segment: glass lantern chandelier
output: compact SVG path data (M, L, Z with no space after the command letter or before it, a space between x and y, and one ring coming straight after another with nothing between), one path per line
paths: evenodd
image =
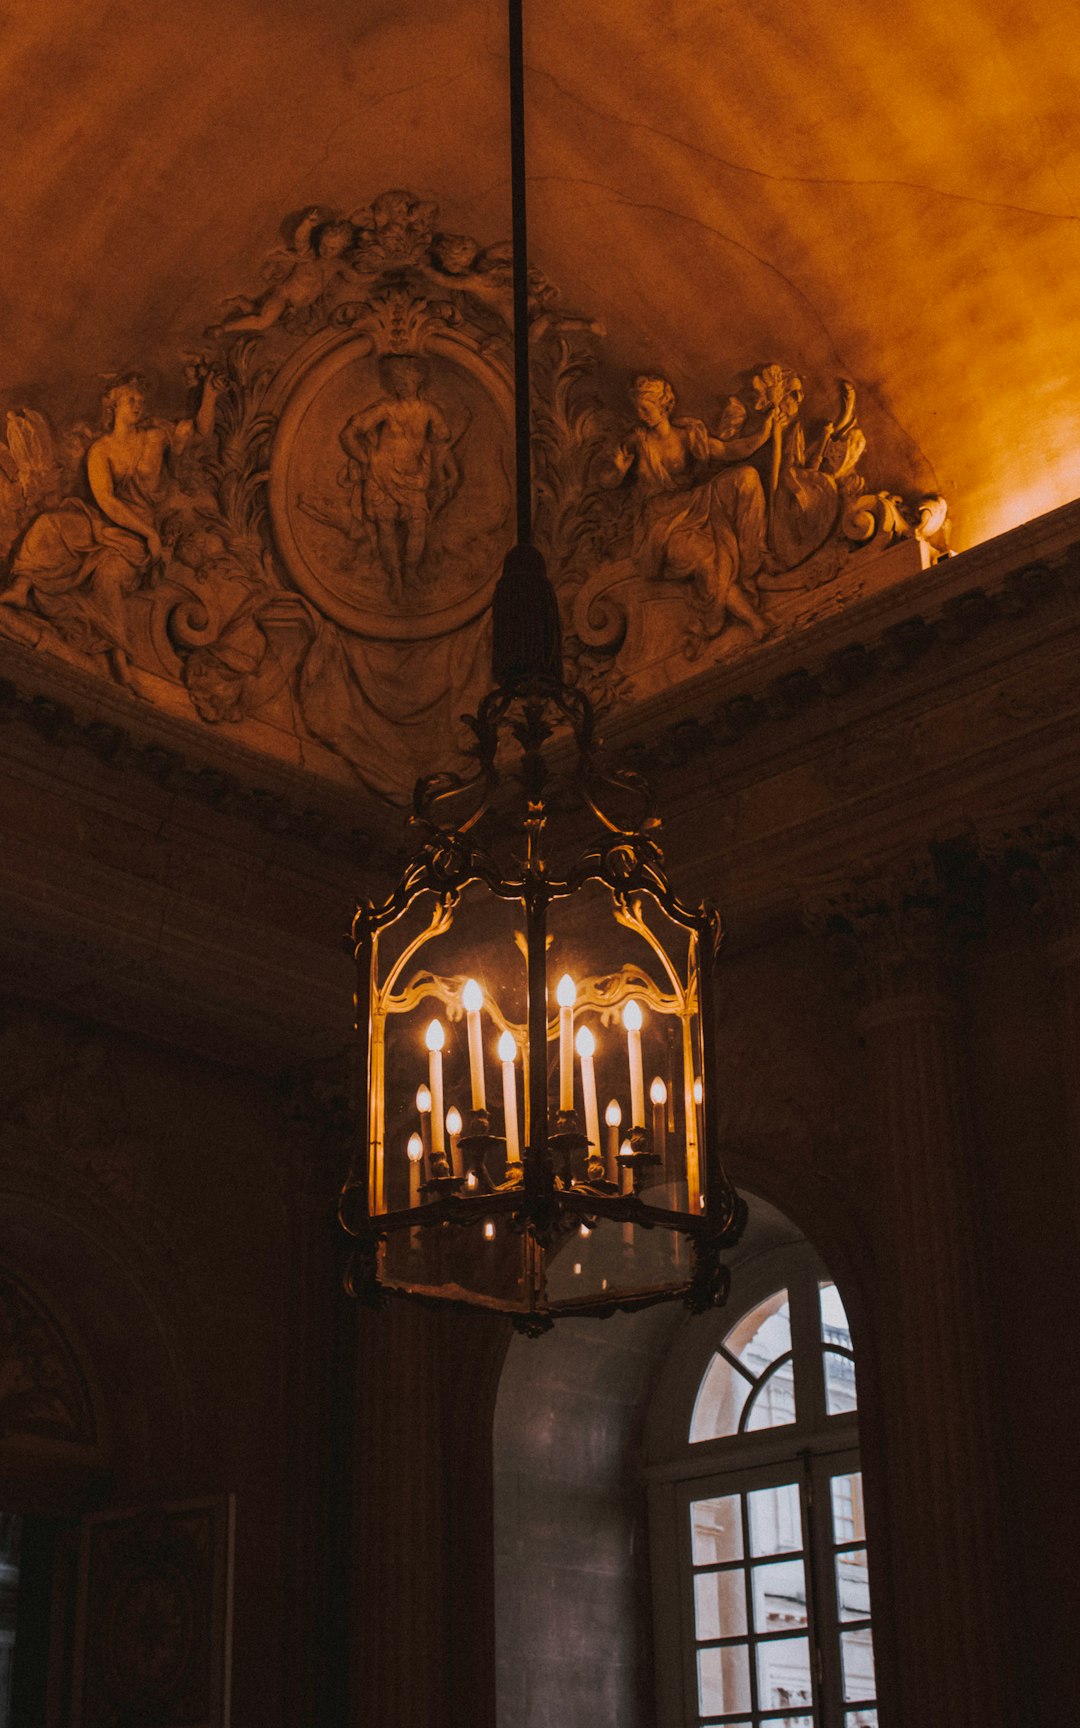
M385 902L361 901L353 922L362 1095L355 1161L341 1201L341 1221L355 1239L348 1284L354 1296L379 1306L390 1292L504 1310L526 1333L542 1332L561 1314L602 1315L681 1296L695 1312L723 1302L729 1279L721 1255L740 1235L746 1211L721 1167L713 1064L713 976L722 928L715 908L681 903L668 884L652 797L640 775L602 770L595 751L593 713L585 693L563 682L557 601L531 533L521 0L509 0L518 544L508 554L493 603L493 688L472 718L474 774L429 774L416 785L412 823L418 843L396 888Z

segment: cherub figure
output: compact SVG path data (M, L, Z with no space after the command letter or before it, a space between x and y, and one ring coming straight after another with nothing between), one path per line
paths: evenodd
M212 335L226 335L242 331L265 331L277 324L282 317L309 308L327 291L336 278L355 274L344 255L355 239L351 222L339 220L322 221L318 208L312 207L303 217L296 228L291 249L286 254L293 262L284 277L258 300L235 297L242 310L211 330Z
M380 561L389 580L392 597L398 601L415 578L426 546L429 519L454 495L460 476L452 451L451 431L439 408L422 394L427 370L417 357L391 354L381 362L380 376L388 392L348 421L340 435L354 486L352 512L374 526Z

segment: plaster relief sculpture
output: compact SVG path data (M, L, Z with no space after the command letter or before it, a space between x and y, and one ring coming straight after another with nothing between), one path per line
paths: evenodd
M269 329L285 316L305 311L316 303L336 281L353 274L343 255L354 242L356 234L350 222L332 220L323 222L316 207L302 217L296 227L291 247L273 252L265 268L271 285L256 300L240 295L232 297L237 310L211 333L217 335L248 331L261 332Z
M238 727L247 745L401 800L487 686L490 600L512 532L511 248L440 228L438 206L412 191L394 188L347 212L309 205L282 225L288 242L268 256L261 292L233 298L185 375L189 401L156 415L134 374L111 382L96 431L78 417L57 429L35 405L11 404L0 443L0 634L113 680L141 699L207 725ZM604 369L598 320L564 307L556 287L535 268L528 281L536 532L561 599L570 671L605 708L662 690L704 665L756 651L758 643L811 625L923 567L948 548L943 500L908 506L860 478L867 445L849 383L826 414L827 394L778 360L713 380L676 390L661 370L639 373L628 389Z
M440 407L426 393L428 367L414 356L393 354L382 359L378 377L386 392L348 418L337 439L347 459L337 483L347 496L348 516L344 519L329 506L300 495L298 504L313 518L340 531L354 544L358 559L374 550L387 580L389 601L399 603L416 593L421 564L428 545L429 523L456 494L462 477L454 455L455 437Z
M204 376L195 418L169 422L148 417L143 381L132 375L111 386L102 400L104 432L91 440L84 459L90 501L72 496L36 516L22 536L11 562L11 583L0 596L0 632L36 643L48 627L80 650L105 656L115 679L141 694L139 675L129 652L127 602L132 595L154 583L163 567L162 518L175 497L175 466L193 439L206 439L212 430L215 405L223 381L209 372Z
M673 388L663 377L636 377L631 390L637 421L613 453L611 470L601 481L608 486L633 485L638 497L632 557L645 580L685 582L705 637L718 636L729 616L742 620L759 640L768 629L752 597L765 553L766 511L760 475L743 460L759 451L771 434L775 414L769 411L757 433L742 437L735 435L743 417L730 415L714 437L699 419L671 415L676 403Z
M865 592L869 560L850 565L855 549L869 546L876 554L906 541L909 550L906 570L917 570L947 550L945 501L932 498L906 515L898 498L869 492L858 470L867 442L857 422L854 387L842 380L837 418L808 426L804 383L789 367L772 361L726 398L711 426L699 417L676 413L675 391L664 377L641 375L628 390L635 421L604 448L603 432L592 427L580 460L593 485L609 491L615 514L592 535L588 562L575 560L572 632L580 671L602 701L609 668L617 659L627 670L639 695L670 681L678 662L725 658L768 636L814 623Z

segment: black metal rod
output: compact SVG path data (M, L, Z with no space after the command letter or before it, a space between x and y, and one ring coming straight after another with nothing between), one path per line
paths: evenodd
M515 453L517 541L524 546L532 543L531 441L529 373L528 264L526 194L523 21L523 0L509 0L509 54L513 285L513 329L515 409Z

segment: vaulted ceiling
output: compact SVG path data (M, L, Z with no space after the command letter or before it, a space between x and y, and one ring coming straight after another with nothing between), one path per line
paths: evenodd
M535 262L562 287L565 304L602 319L611 378L649 366L667 369L688 412L709 413L744 369L777 357L798 367L827 413L838 376L854 380L870 445L866 474L877 486L944 491L953 503L957 545L970 545L1080 493L1080 16L1072 0L1031 9L1015 0L891 0L885 7L785 0L533 0L526 5L532 246ZM313 204L349 212L388 186L408 186L439 202L443 226L490 243L509 234L504 6L497 0L193 0L172 8L129 0L13 0L0 27L6 194L1 409L30 402L58 416L93 414L102 375L135 364L156 369L168 396L226 296L258 287L260 266L285 217Z

